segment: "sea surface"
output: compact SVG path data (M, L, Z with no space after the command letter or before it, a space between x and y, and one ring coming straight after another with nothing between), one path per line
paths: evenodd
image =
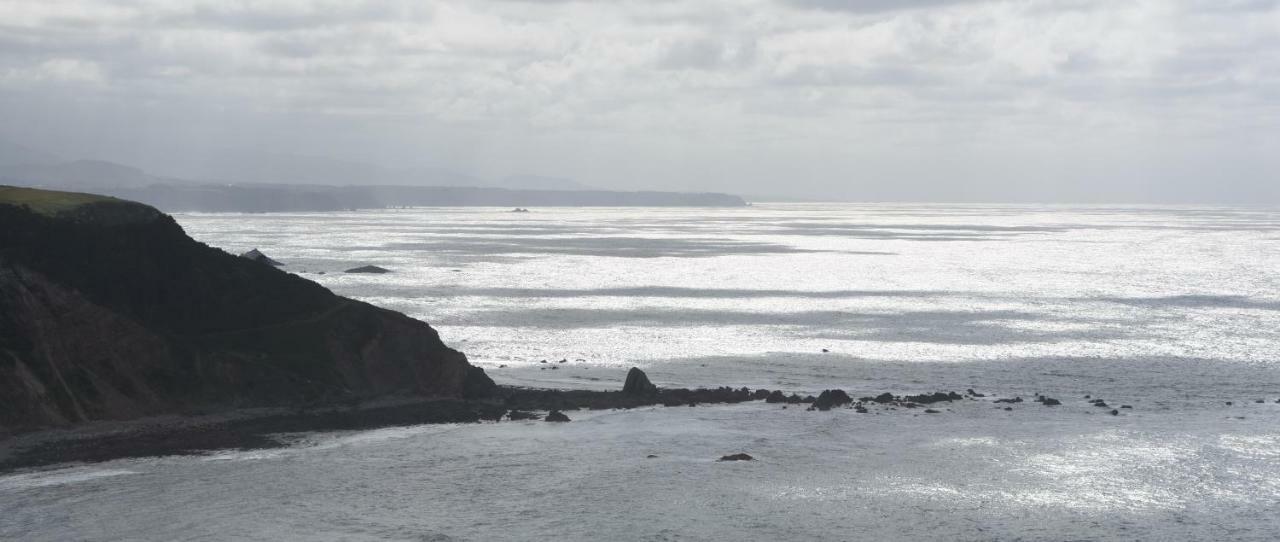
M189 214L176 217L193 238L235 253L257 247L293 272L345 294L425 320L501 383L558 388L617 389L629 367L642 367L659 386L731 385L809 393L839 387L856 396L973 389L987 397L944 404L935 415L916 409L814 412L761 403L570 413L573 423L516 422L408 427L359 432L293 435L296 445L276 450L114 461L0 475L0 540L773 540L1277 540L1280 532L1280 208L1229 207L758 204L740 209L536 208L525 214L490 208L429 208L305 214ZM371 264L393 270L385 275L344 274L344 269ZM758 461L720 464L718 456L751 453ZM1029 400L1005 410L991 400L1015 395ZM1063 401L1053 409L1030 401L1038 392ZM1093 407L1084 396L1107 400L1109 408Z

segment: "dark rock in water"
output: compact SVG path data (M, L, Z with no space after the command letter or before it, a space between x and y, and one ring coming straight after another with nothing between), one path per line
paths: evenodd
M786 397L781 391L775 390L767 394L769 395L765 398L766 403L784 403L788 401Z
M825 348L824 347L821 351L824 353L829 353L829 350Z
M828 410L833 407L847 405L853 403L852 399L845 391L838 389L832 390L823 390L814 403L815 407L820 410Z
M253 261L273 266L283 266L284 264L269 257L256 248L240 254L240 257Z
M1262 399L1258 399L1254 401L1256 402L1254 403L1261 404L1265 403L1265 400Z
M801 403L810 404L816 402L816 398L812 395L808 395L801 399Z
M508 414L508 418L512 421L533 420L538 420L542 417L535 413L517 410L511 410Z
M884 404L893 402L896 398L890 393L886 392L874 397L867 397L861 398L865 402L874 402Z
M1134 408L1130 405L1121 405L1120 408L1123 409L1131 409Z
M1101 400L1098 400L1093 403L1095 407L1101 407L1105 408L1109 406L1106 402Z
M545 422L567 422L571 421L569 417L558 410L551 410L545 418Z
M932 409L927 409L923 411L928 414L936 414L941 413L940 411Z
M1224 403L1228 406L1234 405L1233 404L1233 402L1231 401L1227 401Z
M656 395L658 392L658 388L650 382L645 373L640 369L633 367L628 371L622 392L629 395L644 396Z
M860 405L854 408L855 412L862 414L868 413L868 410L864 407Z
M722 456L718 461L752 461L755 459L753 457L745 453L737 453L739 454L734 454Z
M987 396L984 394L979 393L975 392L972 388L968 389L967 390L968 395L975 397L981 398Z
M1011 411L1014 409L1011 407L1004 407L1004 410L1007 411Z
M344 270L345 273L360 274L381 274L390 273L390 270L378 266L369 265Z
M923 404L930 404L938 402L959 400L964 397L954 392L940 392L942 391L931 394L926 394L911 396L905 396L902 400Z
M993 402L995 403L1020 403L1024 401L1020 396L1009 399L1011 398L998 399Z
M1115 416L1119 415L1119 411L1114 409L1109 412L1109 413L1114 416Z
M803 402L803 398L794 393L786 398L786 402L789 404L799 404Z
M1040 401L1044 406L1057 406L1061 404L1059 400L1051 398L1046 397L1042 397Z
M766 399L771 396L770 390L765 389L756 389L752 396L756 400Z
M645 457L649 459L655 458L658 458L658 456L653 454L650 454Z
M530 212L529 210L525 208L520 208L518 207L513 209L509 212L516 213L526 213Z

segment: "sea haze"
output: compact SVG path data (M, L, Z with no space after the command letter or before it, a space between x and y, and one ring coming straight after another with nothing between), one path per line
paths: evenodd
M989 396L936 407L943 411L811 412L762 403L570 413L574 423L511 422L299 436L297 445L275 451L124 461L0 477L0 538L270 538L292 536L357 540L718 540L804 537L882 539L946 536L950 539L1194 539L1271 540L1280 526L1280 316L1280 208L1219 207L758 204L732 209L537 208L526 214L491 208L434 208L303 214L184 214L176 217L193 238L235 253L257 247L291 271L344 294L425 320L502 384L614 390L630 366L640 366L660 386L732 385L810 393L841 387L856 396L972 389ZM393 270L385 275L344 274L344 269L372 264ZM747 451L760 461L726 465L716 457ZM1029 400L1006 411L992 399L1017 395ZM1053 409L1029 401L1039 392L1063 400ZM1083 396L1106 399L1110 408L1093 407Z

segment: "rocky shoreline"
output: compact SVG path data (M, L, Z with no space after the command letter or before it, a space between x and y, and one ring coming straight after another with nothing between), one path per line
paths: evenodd
M537 420L570 422L576 410L627 409L660 405L670 407L741 403L755 401L814 411L845 409L861 414L901 411L942 414L939 404L982 400L1004 410L1012 410L1012 404L1025 403L1054 407L1062 401L1040 395L1025 401L1020 397L994 398L970 389L962 393L949 391L912 395L886 393L855 399L841 389L824 390L818 396L790 394L777 390L738 388L661 389L653 385L642 371L632 368L621 391L558 390L497 386L487 389L483 400L402 398L355 405L329 406L307 409L266 409L153 421L125 422L78 430L53 430L17 435L0 442L0 472L78 462L91 463L125 458L197 454L226 449L247 450L277 448L290 444L281 435L293 433L364 430L387 427L445 423L468 423ZM1088 397L1082 400L1114 416L1121 413L1101 400Z

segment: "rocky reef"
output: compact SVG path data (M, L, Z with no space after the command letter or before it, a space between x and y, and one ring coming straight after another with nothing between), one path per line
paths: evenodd
M319 404L400 394L455 399L489 393L494 384L461 353L446 346L430 326L407 316L337 295L312 282L250 259L242 258L191 240L172 218L148 206L101 196L0 186L0 434L87 421L248 406Z

